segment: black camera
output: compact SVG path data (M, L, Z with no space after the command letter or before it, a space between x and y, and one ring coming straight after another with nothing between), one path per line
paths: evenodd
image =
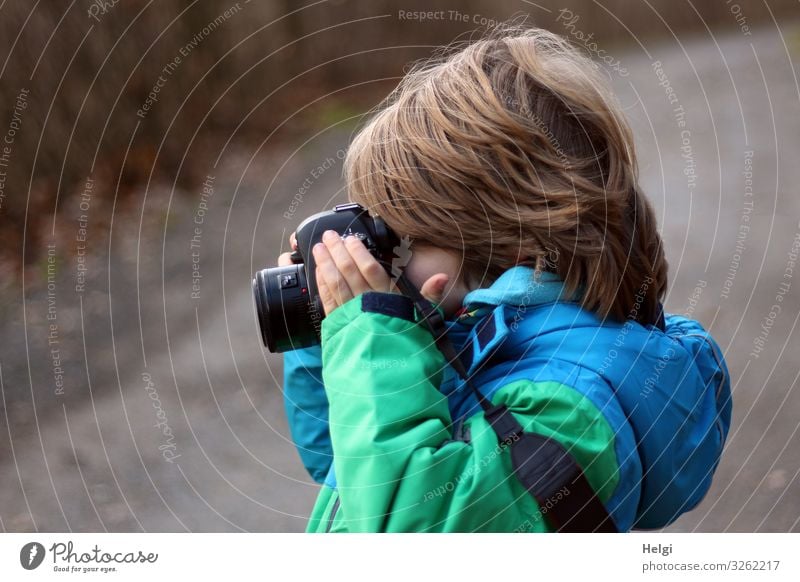
M316 243L320 242L325 231L334 230L343 237L354 236L360 238L366 247L391 276L393 252L400 242L397 236L380 217L372 217L360 204L344 204L305 219L296 230L297 249L290 255L294 264L290 266L268 268L258 271L253 280L253 288L257 317L263 342L270 352L278 353L319 344L321 321L325 317L315 278L315 263L311 250Z

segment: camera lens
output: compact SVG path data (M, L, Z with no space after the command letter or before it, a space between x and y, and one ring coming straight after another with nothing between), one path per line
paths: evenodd
M319 340L320 313L319 307L310 301L307 281L303 264L295 264L289 266L263 269L257 272L253 280L253 288L257 317L263 342L270 352L277 353L318 344Z

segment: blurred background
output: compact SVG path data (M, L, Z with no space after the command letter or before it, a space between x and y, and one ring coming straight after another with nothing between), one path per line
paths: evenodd
M712 489L701 505L669 527L670 531L800 531L800 389L800 334L795 330L800 314L800 163L800 8L796 0L693 2L683 0L443 1L117 1L25 2L0 2L0 516L0 531L303 531L317 492L288 435L281 394L282 360L262 349L254 319L250 283L253 271L275 263L289 235L306 216L345 200L340 159L364 114L397 84L410 63L453 41L467 40L499 21L517 17L570 38L604 66L636 133L642 186L657 210L671 270L666 309L699 319L723 348L734 381L734 423Z

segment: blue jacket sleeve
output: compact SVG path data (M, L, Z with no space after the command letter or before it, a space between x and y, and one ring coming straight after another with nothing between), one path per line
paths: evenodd
M328 402L322 380L321 346L313 346L284 353L284 405L292 438L299 453L301 460L315 482L322 483L332 463L333 454L328 426Z

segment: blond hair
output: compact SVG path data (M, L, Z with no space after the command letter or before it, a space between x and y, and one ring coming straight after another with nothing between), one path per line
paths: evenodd
M667 266L652 207L638 189L637 165L631 131L599 67L561 37L541 29L505 25L485 38L416 66L381 105L351 143L345 162L345 175L350 197L381 216L393 230L418 242L461 253L466 277L482 286L517 264L555 271L564 282L567 297L582 289L581 306L621 322L627 317L653 324L667 283Z

